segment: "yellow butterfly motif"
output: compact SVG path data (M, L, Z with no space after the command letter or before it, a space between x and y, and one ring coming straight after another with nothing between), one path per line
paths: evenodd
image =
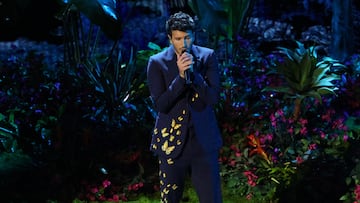
M163 128L161 131L162 137L165 137L169 135L169 133L165 131L167 131L167 128Z
M175 146L169 146L169 144L167 140L166 140L162 146L163 147L161 147L163 151L164 151L166 155L169 155L175 148Z
M197 99L199 96L199 94L197 93L195 93L192 98L192 100L191 98L192 102L194 102L196 98Z
M174 162L170 157L168 160L167 158L167 163L170 165L174 163Z
M169 189L165 188L164 187L163 192L164 194L168 194L169 193Z
M181 127L181 124L176 124L175 120L173 118L172 122L171 127L175 129L177 129Z

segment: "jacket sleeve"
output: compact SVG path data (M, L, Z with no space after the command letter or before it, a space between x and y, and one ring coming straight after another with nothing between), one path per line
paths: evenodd
M164 61L158 58L150 57L147 68L147 79L151 97L154 105L154 109L158 112L167 114L175 105L180 99L185 98L184 94L186 89L185 86L185 80L178 75L180 74L171 74L165 72L168 71L169 73L169 67L167 67Z
M216 104L219 100L220 96L220 78L218 66L218 62L214 51L212 50L204 59L205 72L201 74L202 73L196 72L194 74L194 81L192 87L199 95L199 100L204 103L211 106Z

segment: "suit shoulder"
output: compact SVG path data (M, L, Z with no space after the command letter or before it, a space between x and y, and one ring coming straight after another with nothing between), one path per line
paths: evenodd
M167 54L168 48L165 48L165 49L151 56L150 55L150 59L155 60L163 59Z
M208 53L209 54L214 53L214 49L213 49L206 47L196 45L196 47L194 44L195 48L196 49L197 49L199 53Z
M150 56L150 59L153 60L158 60L162 58L164 54L162 53L163 51L160 52Z

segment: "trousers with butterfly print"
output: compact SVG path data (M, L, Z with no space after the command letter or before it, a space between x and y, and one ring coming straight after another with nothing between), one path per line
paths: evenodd
M183 149L182 154L173 160L173 163L169 164L166 159L159 158L159 174L160 180L161 202L164 203L179 203L183 196L182 196L185 186L184 180L188 178L189 179L198 197L198 202L203 203L222 203L219 172L219 165L217 164L218 156L218 152L214 151L210 153L204 150L199 144L194 132L190 132Z

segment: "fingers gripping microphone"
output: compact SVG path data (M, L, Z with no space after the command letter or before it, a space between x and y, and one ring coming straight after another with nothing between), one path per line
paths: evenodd
M193 71L193 67L192 66L194 65L190 65L190 68L184 71L185 81L186 79L186 84L191 84L192 83L192 79L191 76Z
M185 70L184 73L186 84L191 84L192 82L192 78L191 76L193 72L193 64L191 64L189 68L190 69ZM183 53L186 52L188 52L188 50L184 50Z

